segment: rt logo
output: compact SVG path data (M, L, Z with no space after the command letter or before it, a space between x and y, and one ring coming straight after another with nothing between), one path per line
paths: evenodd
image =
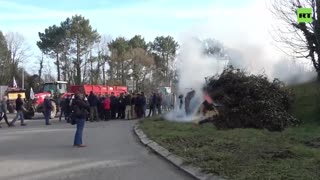
M311 23L312 21L312 8L298 8L297 11L297 18L299 23Z

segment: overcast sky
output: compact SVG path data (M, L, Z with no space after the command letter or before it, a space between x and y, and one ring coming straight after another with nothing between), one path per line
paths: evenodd
M97 29L100 34L113 37L122 36L129 38L137 34L143 35L147 41L151 41L157 36L165 35L170 35L174 37L180 42L187 36L191 36L208 37L217 39L229 47L243 47L250 45L258 47L272 55L278 54L278 52L271 44L271 40L269 33L272 22L272 18L268 10L264 0L230 0L228 1L216 0L110 0L19 0L0 0L0 29L5 33L9 31L19 32L25 36L27 42L32 48L33 57L26 64L28 67L33 66L32 71L38 69L35 58L40 52L35 44L38 39L38 31L43 32L45 28L54 24L58 24L67 18L79 13L89 19L93 28Z

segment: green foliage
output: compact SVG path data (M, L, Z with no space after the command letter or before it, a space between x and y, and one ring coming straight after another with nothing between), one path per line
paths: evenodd
M176 55L177 50L179 46L179 44L175 41L173 37L169 36L165 37L163 36L159 36L161 37L156 37L152 44L150 44L151 48L151 50L155 58L155 63L157 67L156 73L155 71L156 77L157 77L161 78L157 81L157 84L161 83L162 84L167 84L167 86L172 78L173 80L173 73L169 71L173 70L171 69L170 68L170 64L174 59Z
M55 25L46 28L44 33L39 32L38 34L39 34L40 41L37 42L37 45L39 48L43 53L48 55L51 54L55 55L63 50L63 39L67 38L66 37L66 29L64 29Z
M158 143L166 148L171 152L179 156L183 157L185 164L191 164L201 168L204 172L211 173L233 180L264 180L293 179L297 180L314 179L318 179L320 175L319 167L320 159L320 149L313 148L306 145L306 143L320 137L319 135L320 127L307 124L299 127L289 128L282 132L272 132L264 130L252 129L243 129L219 130L209 124L200 126L189 123L182 123L163 121L156 119L148 119L141 122L140 126L147 135Z
M130 50L130 46L128 41L123 37L119 37L109 43L108 46L111 51L116 58L120 60L124 60L127 55L126 53Z
M175 55L178 47L179 47L178 43L174 40L174 38L170 36L165 37L163 36L159 36L161 37L156 37L152 45L153 50L156 52L157 52L157 54L165 56L171 56L171 57Z
M135 35L134 37L129 40L129 46L130 44L131 48L135 49L133 48L141 48L145 50L147 49L147 45L144 38L140 35Z
M2 32L1 30L0 33L0 78L0 84L7 84L11 81L9 80L12 79L10 70L11 68L11 61L10 54L9 50L7 46L7 42L5 37Z
M74 82L77 84L82 84L82 71L81 67L84 62L83 56L89 52L93 48L93 44L99 41L100 37L96 30L94 30L90 24L89 20L80 15L75 15L60 23L60 26L55 25L47 27L44 33L39 32L40 41L37 42L38 47L44 54L49 55L55 59L55 65L57 66L58 80L60 80L60 71L61 65L64 69L66 75L69 71L69 77L73 77ZM73 65L77 73L70 74L73 68L68 66ZM73 60L72 63L67 62ZM71 58L66 57L71 55ZM60 59L64 60L61 62ZM64 63L63 65L60 63Z
M320 116L320 83L316 82L310 82L312 83L307 83L293 86L291 88L293 92L295 98L295 102L291 108L290 112L296 117L301 120L305 123L315 123L319 124L320 122L319 120Z
M293 99L291 92L288 88L285 87L283 83L276 79L272 82L269 82L266 76L262 75L250 75L243 71L232 67L228 67L224 71L218 78L211 78L205 88L214 101L223 105L219 110L220 117L215 121L215 125L220 128L265 128L271 131L281 131L285 128L292 125L296 125L301 122L288 113L291 104Z

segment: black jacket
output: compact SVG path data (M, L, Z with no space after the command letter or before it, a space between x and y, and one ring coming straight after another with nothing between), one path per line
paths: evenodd
M47 110L52 110L52 105L50 100L49 99L45 99L44 102L44 109Z
M143 107L144 106L146 105L146 98L143 94L141 97L141 98L142 103L141 101Z
M119 108L124 108L126 106L125 97L120 97L118 98Z
M86 119L89 111L90 109L90 107L88 103L81 99L79 99L75 98L72 102L72 106L73 114L75 118L84 119Z
M91 107L97 106L99 101L98 100L97 96L93 94L90 94L88 97L88 101Z
M115 96L111 96L110 99L110 103L111 109L116 109L118 104L117 99Z
M130 106L131 104L131 95L127 95L126 97L125 95L125 104L126 106Z
M16 109L17 111L21 111L22 110L23 102L21 98L17 98L16 101Z

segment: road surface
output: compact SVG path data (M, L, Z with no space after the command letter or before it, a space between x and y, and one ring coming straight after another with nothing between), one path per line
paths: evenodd
M73 148L73 140L75 127L64 122L60 122L56 119L52 120L52 126L44 126L44 120L38 115L38 119L26 121L27 127L21 127L19 121L16 122L16 127L8 128L2 120L2 128L0 130L0 180L69 180L73 179L82 180L165 180L189 180L193 179L180 171L175 167L151 152L139 143L132 130L133 126L137 121L114 120L107 122L103 122L87 123L84 131L84 141L88 146L85 148Z

